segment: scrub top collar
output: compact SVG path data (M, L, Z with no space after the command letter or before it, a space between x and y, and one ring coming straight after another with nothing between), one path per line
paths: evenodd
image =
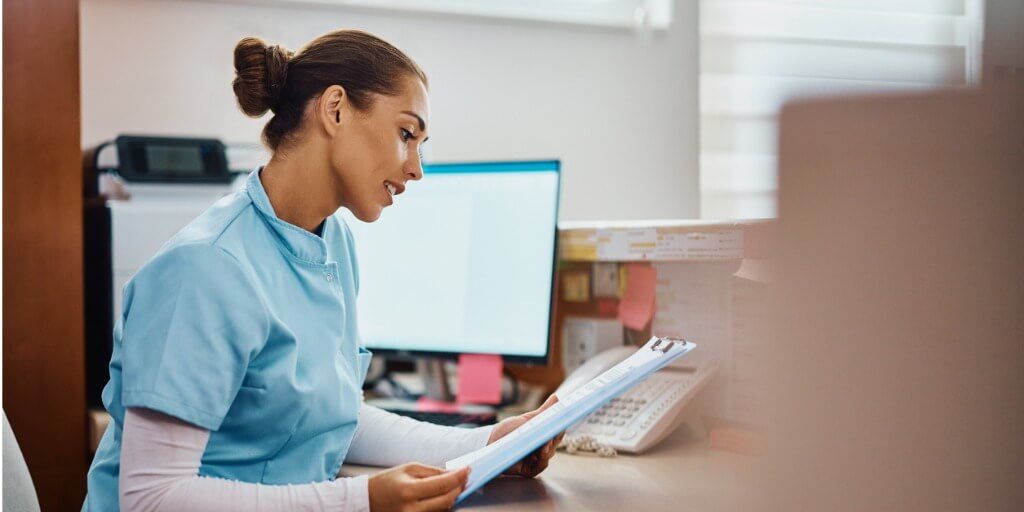
M246 190L256 209L275 233L282 249L285 253L303 262L321 265L327 264L327 243L325 239L299 227L282 220L276 215L260 179L259 174L263 167L259 167L249 174L246 185ZM324 224L322 231L324 236L328 236L329 231Z

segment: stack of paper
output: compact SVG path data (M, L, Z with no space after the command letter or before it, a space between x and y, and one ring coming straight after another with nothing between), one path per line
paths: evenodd
M559 224L560 231L559 244L562 261L642 261L649 260L672 261L697 261L736 260L744 258L744 227L734 222L692 221L623 221L612 223L565 222Z

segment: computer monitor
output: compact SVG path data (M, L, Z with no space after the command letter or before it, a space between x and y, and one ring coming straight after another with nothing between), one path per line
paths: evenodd
M498 354L513 362L546 363L552 312L560 179L558 161L425 164L423 180L409 183L408 190L373 223L361 223L345 209L338 211L354 233L360 284L357 308L360 332L366 347L378 353L449 358L461 353Z

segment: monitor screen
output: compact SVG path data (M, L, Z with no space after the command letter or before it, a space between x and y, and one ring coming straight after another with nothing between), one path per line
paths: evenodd
M152 144L145 147L147 167L150 171L160 173L160 172L190 174L202 174L204 167L202 148L198 146Z
M358 322L363 341L369 349L419 353L469 353L498 354L521 360L546 359L551 315L559 186L559 161L462 164L437 164L424 166L424 179L408 183L408 189L373 223L358 222L344 207L339 212L354 234L359 270Z

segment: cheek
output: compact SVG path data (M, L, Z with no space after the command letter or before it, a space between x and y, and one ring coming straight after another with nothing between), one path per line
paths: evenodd
M404 146L401 141L397 136L389 136L389 133L382 133L376 142L376 151L379 167L386 169L393 169L396 162L401 160Z
M368 137L366 133L356 133L335 145L332 154L332 163L342 185L349 190L357 190L364 189L374 179L379 164L378 160L380 151L378 146L379 142L376 137Z
M400 144L396 143L397 137L391 136L390 132L379 129L371 130L367 129L352 138L347 157L352 161L360 163L360 167L363 171L364 177L378 177L382 170L386 169L398 158L400 151ZM390 175L385 171L384 177Z
M374 220L379 214L380 202L384 199L383 182L395 176L404 155L404 146L396 136L392 136L389 131L364 127L359 128L365 128L351 131L334 146L331 157L335 173L338 177L339 193L344 204L361 212L363 216L375 218L361 218L365 223Z

